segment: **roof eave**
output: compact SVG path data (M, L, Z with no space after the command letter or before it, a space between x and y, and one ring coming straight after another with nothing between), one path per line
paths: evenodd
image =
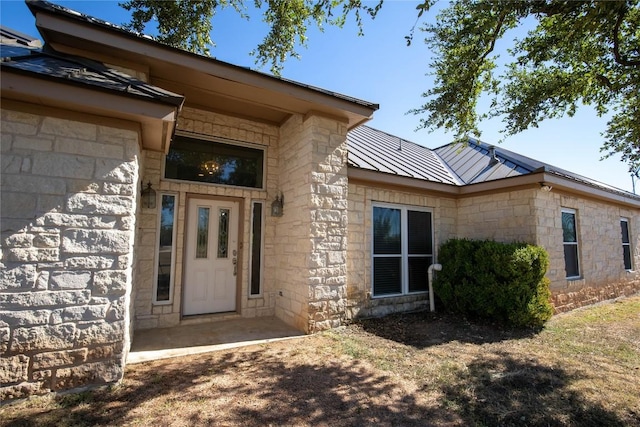
M45 79L35 74L19 72L8 67L3 67L0 83L2 98L15 101L51 107L139 123L142 137L142 146L147 149L155 151L166 151L169 146L170 140L174 130L179 107L156 101L130 97L120 92L98 91L93 87L85 85L71 84L50 79Z
M217 78L222 82L231 82L266 91L278 97L273 102L290 102L295 113L307 114L307 104L313 104L316 108L320 105L329 113L339 113L348 119L349 129L371 118L379 106L375 104L276 77L168 46L98 21L90 21L83 15L76 16L63 9L55 9L44 2L29 2L28 6L36 18L36 25L44 40L55 47L70 46L91 52L114 56L114 52L125 60L145 61L178 69L189 69L200 73L204 76ZM176 71L175 75L182 75Z

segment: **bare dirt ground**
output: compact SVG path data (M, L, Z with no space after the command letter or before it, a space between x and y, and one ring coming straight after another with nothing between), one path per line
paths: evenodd
M555 316L541 332L508 330L495 325L469 321L445 314L417 313L363 321L348 327L300 339L207 354L131 365L121 385L85 393L29 399L0 407L0 425L36 426L143 425L168 426L214 425L219 426L394 426L640 426L640 295Z

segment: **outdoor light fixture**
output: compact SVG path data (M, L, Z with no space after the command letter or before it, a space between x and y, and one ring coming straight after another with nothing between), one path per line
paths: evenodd
M141 192L141 203L144 208L155 209L156 207L156 191L152 189L152 185L150 181L149 181L146 188L143 188Z
M552 190L552 186L544 182L540 182L540 187L542 191L549 192Z
M282 193L278 193L280 194L277 194L275 200L272 202L271 207L271 216L277 217L281 217L283 215L284 197Z

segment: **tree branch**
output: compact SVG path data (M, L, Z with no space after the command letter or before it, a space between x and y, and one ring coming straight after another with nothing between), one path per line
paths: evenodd
M500 14L498 22L491 37L491 41L490 45L485 53L479 58L479 62L481 62L494 50L497 38L502 27L507 14L505 10L503 9Z
M619 46L619 36L620 28L627 11L626 5L619 9L617 18L614 26L613 33L613 50L615 61L620 64L624 66L631 66L635 67L640 66L640 59L629 59L624 55L620 55Z

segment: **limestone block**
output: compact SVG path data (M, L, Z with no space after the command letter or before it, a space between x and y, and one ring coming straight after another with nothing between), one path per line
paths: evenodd
M124 148L120 145L116 145L92 142L70 138L56 138L55 148L57 152L76 154L94 157L99 157L117 159L122 159L124 155Z
M83 253L92 254L121 254L129 252L129 233L124 231L114 230L72 230L64 231L62 246L64 251L71 254Z
M29 357L22 355L15 355L17 356L5 357L0 358L0 384L6 385L7 384L16 383L28 380L28 375Z
M63 351L57 351L35 354L37 355L32 356L32 363L33 369L38 370L74 365L78 364L85 361L87 357L88 350L84 347L83 349L79 349Z
M108 345L99 346L92 348L88 349L88 352L86 358L87 361L91 361L103 359L112 359L121 354L123 350L123 345L121 342Z
M99 271L94 274L93 289L94 295L121 294L125 292L128 280L126 272L122 271L110 271Z
M99 179L112 182L133 184L133 183L137 182L137 172L138 170L136 162L128 162L106 159L96 159L96 166L95 177Z
M10 345L10 351L17 353L21 353L38 350L55 350L73 348L77 334L75 325L69 324L63 325L54 325L38 326L26 328L15 328Z
M51 324L59 324L69 322L88 321L92 321L104 319L106 315L108 305L104 304L102 305L89 305L73 307L69 307L62 309L53 310L51 314Z
M36 265L24 264L13 267L3 267L0 271L0 290L19 289L28 289L34 286L36 278Z
M33 154L33 169L42 175L54 177L76 178L85 179L93 177L95 166L95 161L92 157L88 157L64 154L52 153L38 153Z
M91 141L95 141L97 136L97 126L93 124L62 119L51 117L44 117L41 127L41 133L82 139Z
M48 213L37 219L36 224L46 226L50 226L76 228L92 228L109 229L114 228L116 221L116 217L112 216L90 216L77 214L55 213Z
M35 288L38 290L44 290L48 289L48 284L50 275L49 271L44 270L39 272Z
M0 310L26 309L59 306L65 306L80 305L88 303L91 297L90 290L75 290L73 291L51 291L35 292L0 294Z
M31 376L31 380L34 381L38 382L45 383L47 388L51 387L48 383L52 377L52 370L39 370L33 371L32 369Z
M46 262L57 261L59 258L59 250L49 248L45 249L27 248L11 248L6 251L6 255L5 259L10 262Z
M113 195L117 195L130 196L134 194L134 189L135 189L134 185L130 184L125 184L105 182L103 186L102 190L104 194Z
M87 256L85 257L72 257L65 260L65 267L71 269L108 269L113 267L117 259L113 256L110 257L106 256Z
M2 133L14 134L23 135L34 135L38 132L38 128L37 124L15 122L2 120L0 123Z
M24 136L16 135L14 139L13 146L14 150L23 150L46 151L51 151L53 147L53 138L49 136L44 135L34 136Z
M125 320L126 314L126 307L125 303L124 298L119 298L118 300L112 301L105 315L106 320L110 322L122 321Z
M6 353L9 347L10 335L10 328L8 327L0 327L0 355ZM5 325L4 321L0 321L0 326Z
M20 156L5 154L0 157L0 167L3 174L16 174L20 173L22 165L23 158Z
M0 311L0 317L5 325L8 325L13 327L20 326L31 326L48 324L50 319L51 311L47 310L23 310L19 311Z
M106 361L102 362L87 363L77 366L68 368L58 369L56 373L55 383L53 387L54 390L61 390L68 389L90 384L105 383L115 382L121 379L123 374L123 369L116 361Z
M3 230L12 230L17 231L25 225L23 221L25 219L30 219L34 217L37 201L37 196L33 194L27 194L15 192L9 192L3 188L0 192L0 213L2 221ZM22 227L15 226L11 226L7 220L11 218L21 219L15 222ZM3 181L5 181L5 176L3 176Z
M48 389L44 388L42 383L24 382L23 383L17 384L4 387L0 387L0 402L16 399L24 398L33 395L45 393L49 391Z
M124 337L124 322L120 321L112 323L101 321L82 326L79 331L80 335L78 341L78 346L91 346L104 344L121 341Z
M328 251L327 253L328 265L342 264L346 262L345 252L343 251Z
M34 247L46 248L51 248L59 246L60 240L59 234L39 234L34 237L33 242Z
M60 178L55 178L48 176L38 176L22 174L16 175L9 174L7 175L3 175L2 183L3 187L17 193L32 193L45 194L64 195L66 192L66 184L64 179ZM4 196L3 198L3 204L5 203Z
M50 276L50 286L52 290L81 289L89 288L91 284L91 273L84 271L64 271L60 272L52 272Z
M70 196L67 200L66 207L68 212L73 213L100 215L127 215L133 213L133 200L131 197L115 195L105 195L86 193L78 193Z

